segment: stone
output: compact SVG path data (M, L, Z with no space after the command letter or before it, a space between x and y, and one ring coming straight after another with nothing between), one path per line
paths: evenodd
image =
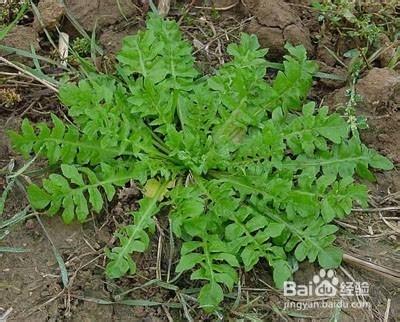
M302 23L300 19L287 3L275 0L270 1L252 0L245 0L244 4L251 14L255 16L248 26L246 31L257 35L262 46L263 47L269 48L269 58L273 58L280 59L286 52L283 46L288 42L294 45L303 44L307 50L309 54L312 54L314 49L312 45L309 31Z
M61 19L65 13L65 6L57 0L41 0L38 4L38 9L40 13L40 20L36 15L34 22L34 27L37 31L41 31L45 28L49 30L54 30L58 27Z

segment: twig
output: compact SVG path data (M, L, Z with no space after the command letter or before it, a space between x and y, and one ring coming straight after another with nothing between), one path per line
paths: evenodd
M343 256L343 260L348 263L350 264L354 264L362 267L366 269L382 275L391 279L398 283L400 283L400 271L399 271L376 264L370 262L348 254L344 254Z
M211 7L195 6L194 8L198 9L207 10L224 11L230 10L231 9L238 5L240 2L240 0L239 0L234 3L228 6L224 7Z
M51 303L55 300L59 298L65 291L66 289L64 288L57 294L56 295L45 302L33 308L29 311L27 313L26 317L30 316L32 314L43 307Z
M165 313L169 322L173 322L174 321L168 309L165 305L161 305L161 306Z
M333 221L340 226L344 227L345 228L350 228L354 230L359 230L359 227L357 227L353 225L337 220Z
M178 21L179 26L183 20L192 8L194 5L196 1L197 0L191 0L191 2L187 5L185 10L183 14L181 16Z
M242 28L244 24L255 18L252 16L242 21L239 25L232 28L228 30L226 30L226 32L216 36L211 39L204 47L197 50L193 53L194 55L201 51L202 50L208 48L212 43L216 41L220 38L238 29Z
M391 303L391 299L387 299L387 304L385 313L384 318L384 322L388 322L389 318Z
M379 215L383 222L391 229L397 234L400 234L400 229L396 227L391 224L382 216L381 212L379 212Z
M73 283L77 276L78 272L87 266L91 264L97 260L101 257L105 255L101 254L97 255L97 256L86 263L78 267L72 275L70 279L69 286L69 290L70 290Z
M335 52L334 52L329 48L327 46L323 46L325 50L327 50L330 55L341 65L345 68L347 68L347 65L337 56Z
M392 207L374 208L364 208L366 209L358 208L353 208L352 211L355 212L373 212L390 211L400 211L400 206L390 206Z
M29 105L19 116L21 118L37 103L40 99L40 97L36 99L30 104Z
M384 233L380 233L372 235L368 233L367 235L360 235L357 237L366 238L375 238L387 236L394 234L391 232L382 232Z
M157 258L156 265L156 279L162 280L161 271L161 265L162 247L162 234L160 234L158 240Z
M305 5L292 3L288 3L289 6L292 6L299 7L312 10L317 11L317 9L313 8L315 7Z
M340 268L343 273L353 282L355 282L355 280L353 276L341 265Z
M57 93L58 93L58 89L48 82L48 81L41 79L28 71L11 62L5 58L4 57L0 57L0 61L1 61L9 66L10 66L16 69L39 82L43 85Z
M400 197L400 191L394 193L392 193L388 195L383 199L382 198L382 203L386 202L390 200L397 199L395 198ZM391 115L383 115L387 117L391 117Z

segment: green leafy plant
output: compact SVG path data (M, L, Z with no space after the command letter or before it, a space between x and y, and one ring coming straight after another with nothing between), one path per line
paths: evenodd
M99 213L107 200L112 200L117 189L133 179L144 192L139 209L132 213L132 223L117 230L118 245L107 252L109 260L105 271L110 278L120 278L137 270L131 253L145 251L155 227L155 216L169 212L173 234L182 242L176 273L191 271L191 280L200 280L199 304L207 311L216 310L223 299L226 288L230 291L238 281L238 269L251 270L258 262L265 263L271 268L276 285L280 287L291 278L295 261L317 261L324 268L338 267L343 253L333 244L337 228L333 223L334 218L342 218L350 213L354 202L367 206L367 187L354 181L354 176L374 180L369 168L392 169L392 162L367 147L349 130L349 125L340 114L330 114L327 107L319 107L306 99L318 66L307 58L305 48L287 45L283 71L279 71L272 82L265 81L267 49L260 49L256 36L243 34L240 43L228 45L228 53L233 57L212 76L203 76L196 70L191 46L183 40L177 24L151 14L146 29L124 39L115 75L92 74L78 84L68 83L60 88L60 99L66 105L73 124L64 123L53 114L51 126L24 121L20 133L10 133L15 148L26 156L39 153L56 169L40 186L33 184L27 190L33 208L47 211L51 216L59 212L67 223L75 219L84 222L90 212Z

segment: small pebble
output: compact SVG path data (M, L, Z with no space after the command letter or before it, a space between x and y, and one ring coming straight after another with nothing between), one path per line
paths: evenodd
M25 227L30 230L33 230L35 228L36 224L34 220L32 219L28 219L25 224Z

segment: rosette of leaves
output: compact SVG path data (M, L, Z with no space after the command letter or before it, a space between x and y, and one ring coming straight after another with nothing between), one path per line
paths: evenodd
M288 55L284 56L283 68L272 81L266 81L267 50L261 49L256 36L243 34L240 43L229 45L228 52L233 59L219 68L214 75L201 75L196 68L190 44L182 38L177 23L151 15L147 22L147 29L125 39L118 60L114 75L92 74L77 83L67 83L60 88L60 98L67 108L73 124L65 123L53 115L53 124L32 124L25 119L20 133L10 133L15 148L26 156L39 153L49 161L55 171L39 185L32 184L27 190L33 208L46 211L51 215L59 213L67 223L75 219L84 222L90 212L100 213L107 201L112 200L117 189L131 180L147 190L129 225L118 229L116 233L118 244L106 253L109 259L106 272L110 278L120 278L127 274L134 274L136 269L132 253L146 251L155 226L155 218L163 207L169 211L172 232L183 243L176 272L191 272L190 278L200 284L199 303L208 312L219 307L227 290L231 290L238 281L239 268L249 271L259 263L269 266L278 288L291 278L295 264L304 260L317 261L323 268L335 268L341 263L342 251L334 245L336 226L332 220L349 215L354 202L367 206L367 187L355 182L355 178L375 180L371 168L388 170L393 167L390 161L362 144L358 136L354 136L341 115L329 112L327 107L319 107L307 98L317 66L309 60L303 47L287 45Z

